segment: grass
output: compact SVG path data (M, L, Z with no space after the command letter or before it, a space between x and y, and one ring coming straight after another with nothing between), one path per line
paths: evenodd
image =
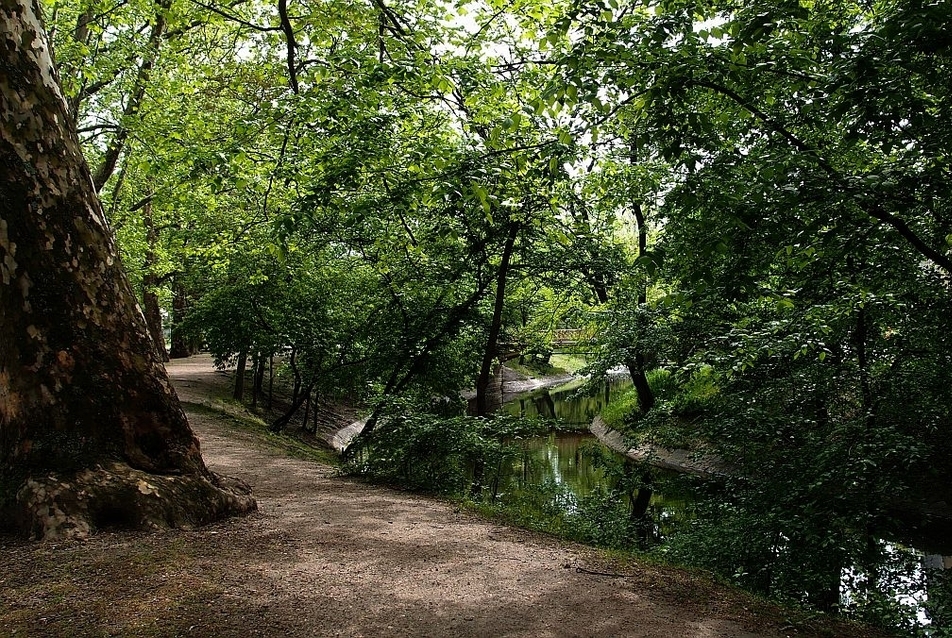
M617 392L608 405L604 407L600 415L602 419L608 427L617 430L623 430L626 424L626 420L637 408L638 403L637 398L637 394L634 387L629 387L619 392Z
M575 374L588 364L583 356L568 354L553 354L550 358L550 364L555 368L568 373Z
M645 419L637 415L638 403L637 391L631 386L615 394L611 403L602 410L600 416L609 427L632 435L640 441L653 443L672 448L694 449L698 443L689 425L690 421L704 413L717 393L717 389L709 371L702 371L681 385L669 371L658 368L647 372L647 380L658 402L655 409Z
M307 441L293 434L273 433L269 431L267 423L262 419L248 412L238 403L218 400L211 403L183 403L187 413L203 414L216 417L217 422L233 432L241 433L261 448L267 449L296 458L338 467L341 463L336 453L325 447L319 447L316 441Z
M527 359L525 363L521 364L516 360L506 361L506 367L526 376L532 378L543 376L556 376L576 373L585 366L586 362L583 357L566 354L552 354L547 363Z

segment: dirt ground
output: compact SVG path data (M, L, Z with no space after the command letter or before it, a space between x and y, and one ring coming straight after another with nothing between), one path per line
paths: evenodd
M868 636L857 628L791 622L786 613L695 574L628 561L614 561L594 550L482 520L448 503L337 477L332 467L289 456L262 434L237 425L234 417L206 407L209 397L219 395L228 378L213 369L208 358L175 361L168 367L212 470L243 479L252 486L259 505L258 513L195 530L150 533L108 532L80 541L33 544L0 536L0 636L198 636L234 638L249 636L433 636L739 638L787 636Z

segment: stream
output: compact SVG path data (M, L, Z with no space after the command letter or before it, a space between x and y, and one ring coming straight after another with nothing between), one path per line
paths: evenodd
M594 446L621 462L628 462L624 456L607 448L587 429L592 421L617 394L632 385L626 376L615 376L604 387L591 391L580 391L582 381L573 381L555 387L541 389L509 397L504 401L501 410L515 416L552 418L564 428L551 430L547 435L531 438L522 442L523 457L516 462L504 483L509 483L502 489L520 489L527 485L552 484L562 490L561 507L573 512L580 501L600 488L611 489L615 484L585 451L587 446ZM656 524L659 541L681 521L690 516L690 495L681 490L653 491L647 511ZM655 478L672 479L678 477L676 473L664 470L655 470Z
M567 511L573 510L581 500L600 488L611 488L611 481L583 450L587 445L601 445L593 434L577 429L587 426L618 392L631 385L627 379L615 378L607 386L593 392L579 393L580 382L573 382L557 387L539 390L506 398L501 410L514 415L552 418L565 425L566 430L555 430L546 435L523 441L523 458L515 463L502 490L517 489L530 484L547 484L559 486L569 497L560 499L559 505ZM912 621L917 627L915 635L940 636L949 627L933 627L924 609L931 580L924 575L927 569L949 569L952 565L952 543L947 539L933 539L928 550L917 548L915 543L885 542L885 552L894 563L905 565L905 574L895 576L903 584L905 591L892 594L893 599L912 611ZM663 545L666 537L691 516L692 495L679 488L676 494L652 493L649 512L656 525L656 541ZM857 568L846 567L841 574L841 602L847 606L856 599L849 582L856 582ZM885 572L895 567L884 565L879 568Z
M502 410L516 416L554 418L570 428L586 428L617 393L631 386L630 380L623 376L613 376L603 388L581 393L579 389L584 382L576 380L554 387L541 389L509 397L505 395Z

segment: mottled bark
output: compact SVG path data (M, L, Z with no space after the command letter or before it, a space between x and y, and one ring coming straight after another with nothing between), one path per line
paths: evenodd
M200 449L162 366L131 288L122 271L50 57L35 0L0 0L0 219L0 509L16 520L20 528L37 536L88 534L122 509L125 522L138 526L201 524L227 514L251 510L255 501L220 488L202 460Z

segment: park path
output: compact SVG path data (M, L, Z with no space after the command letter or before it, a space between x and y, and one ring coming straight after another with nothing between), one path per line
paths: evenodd
M289 457L254 444L250 437L222 426L222 417L190 408L192 424L201 441L206 462L213 471L240 478L252 486L260 511L244 520L224 524L228 535L247 548L229 574L226 598L231 609L226 622L249 628L257 626L270 635L414 636L605 636L753 638L777 633L751 633L724 616L716 588L697 589L686 576L667 578L653 569L621 575L604 571L594 551L478 519L447 503L337 477L332 468ZM168 371L186 407L199 403L226 379L203 357L171 362Z

